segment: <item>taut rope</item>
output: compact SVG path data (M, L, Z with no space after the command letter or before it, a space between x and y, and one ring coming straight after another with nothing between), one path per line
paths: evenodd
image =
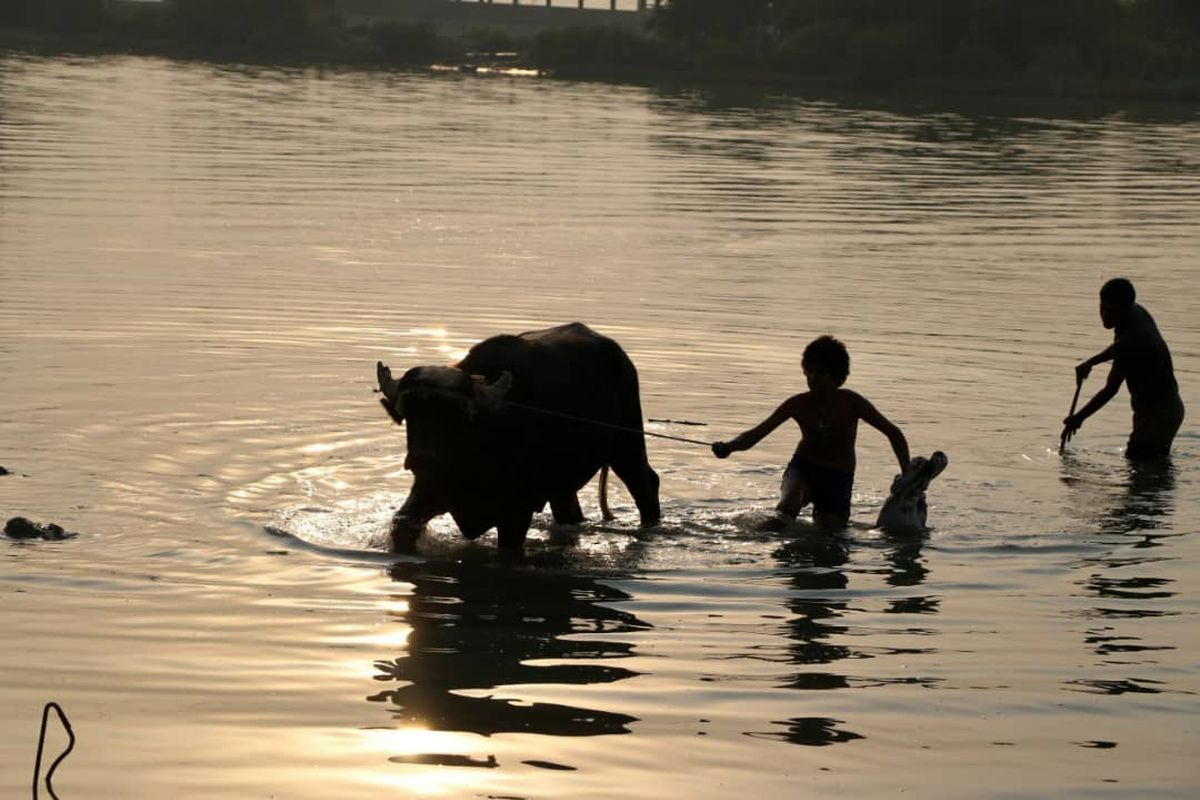
M524 410L564 419L575 422L592 425L634 434L639 434L708 447L713 443L690 438L636 429L615 424L536 407L501 399L501 403ZM690 424L704 424L702 423L686 423Z

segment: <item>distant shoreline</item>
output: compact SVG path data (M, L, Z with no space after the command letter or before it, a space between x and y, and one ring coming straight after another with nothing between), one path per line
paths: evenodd
M39 56L104 56L123 55L287 67L321 66L366 69L431 69L438 66L470 71L480 67L513 66L535 71L546 78L642 84L667 84L699 88L716 85L758 87L768 91L800 91L819 98L847 94L907 98L943 96L1043 101L1191 104L1200 99L1200 79L1170 83L1142 80L1030 75L1017 77L950 79L946 78L868 79L853 75L808 75L754 68L620 64L604 61L547 60L538 58L537 41L516 41L500 37L499 42L475 37L439 37L420 58L397 57L387 53L361 29L346 31L335 40L286 52L278 48L260 49L185 42L165 37L142 38L112 33L68 33L0 27L0 53ZM566 32L578 36L589 36L588 32L575 29ZM498 50L510 51L498 57Z
M974 79L970 80L924 79L879 82L846 76L807 76L771 71L704 70L657 70L648 72L640 70L615 68L566 67L547 71L548 76L562 79L637 82L648 80L677 82L689 85L735 85L758 86L764 89L801 90L820 96L851 94L915 98L945 96L1041 101L1056 100L1067 102L1124 101L1192 105L1199 116L1200 86L1167 87L1146 81L1101 81L1084 79L1040 80Z

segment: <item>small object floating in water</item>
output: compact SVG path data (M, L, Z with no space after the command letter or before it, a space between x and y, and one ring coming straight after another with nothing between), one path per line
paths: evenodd
M7 469L2 466L0 466L0 476L8 475L11 474Z
M881 509L875 526L892 532L913 531L922 531L926 529L927 505L925 493L931 481L948 467L948 457L941 451L936 451L927 459L919 456L912 459L908 469L893 479L889 496Z
M55 524L41 524L33 522L23 517L12 517L6 524L4 530L5 535L13 539L39 539L51 541L59 541L76 537L77 533L67 531Z
M389 762L397 763L458 767L493 768L499 767L499 763L494 755L488 755L486 759L479 759L464 755L454 754L421 753L417 754L389 757Z
M525 760L520 763L543 769L565 771L576 771L576 767L543 760Z

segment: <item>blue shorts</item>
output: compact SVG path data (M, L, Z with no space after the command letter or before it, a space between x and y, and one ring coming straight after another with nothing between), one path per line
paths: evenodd
M852 491L854 478L853 473L846 473L815 465L800 456L793 456L784 473L784 480L799 478L807 485L814 512L832 514L846 519L850 517Z

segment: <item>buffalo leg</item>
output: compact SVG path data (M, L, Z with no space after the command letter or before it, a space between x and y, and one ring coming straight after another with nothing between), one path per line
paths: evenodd
M528 530L532 520L533 513L530 509L523 511L515 511L505 515L497 525L498 545L503 550L519 552L523 547Z
M576 494L571 492L550 499L551 508L555 523L569 525L581 524L585 519Z
M391 522L390 533L393 552L410 552L414 550L417 541L425 529L427 522L433 517L415 517L401 509L394 514Z
M427 522L447 510L429 499L427 494L421 491L418 484L414 488L399 510L393 515L390 532L392 541L392 550L399 552L411 552L415 547L417 541L425 529Z
M647 528L658 524L661 514L659 499L659 477L649 464L644 449L625 458L614 459L611 464L612 470L624 483L638 507L642 525Z

